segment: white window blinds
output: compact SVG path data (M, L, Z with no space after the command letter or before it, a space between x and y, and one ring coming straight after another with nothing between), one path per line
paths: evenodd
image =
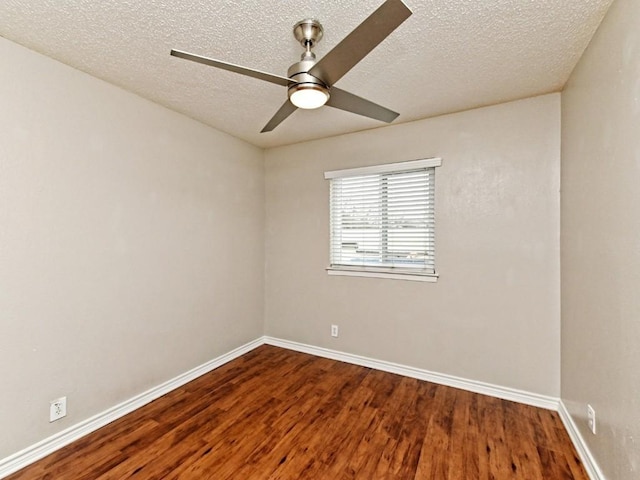
M330 181L330 268L337 268L430 275L435 273L435 167L441 164L440 159L429 159L324 173Z

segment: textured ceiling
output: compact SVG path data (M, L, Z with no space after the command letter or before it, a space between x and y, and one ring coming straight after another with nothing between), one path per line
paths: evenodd
M312 111L298 110L273 132L261 134L260 130L286 99L286 88L169 56L171 47L285 76L288 66L298 60L302 49L292 36L292 25L307 17L320 19L326 34L315 50L319 59L380 5L383 0L186 0L180 1L158 0L1 0L0 5L0 35L259 146L270 147L382 126L379 122L328 107ZM401 113L399 123L560 90L586 47L612 0L404 0L414 14L335 85Z

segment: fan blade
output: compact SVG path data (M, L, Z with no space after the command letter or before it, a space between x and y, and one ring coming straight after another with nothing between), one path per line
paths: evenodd
M288 99L280 108L276 113L260 132L262 133L269 132L273 130L283 121L294 112L298 107L294 106Z
M354 30L310 69L308 73L322 80L331 86L336 82L369 53L401 24L413 13L401 0L387 0Z
M177 50L172 49L170 53L172 56L215 67L255 78L287 87L292 81L288 78L284 77L256 70L229 63Z
M333 87L330 92L330 98L326 105L346 111L385 122L390 123L398 117L399 113L393 111L360 97L343 90Z

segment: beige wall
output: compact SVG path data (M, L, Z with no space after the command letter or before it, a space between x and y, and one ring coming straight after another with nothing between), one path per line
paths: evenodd
M266 151L266 333L273 336L546 395L559 396L560 383L559 372L559 241L560 95L554 94L522 101ZM323 171L441 155L443 162L436 175L437 269L441 276L437 284L381 279L328 276L325 271L328 260L328 184L323 178ZM331 323L340 325L340 338L330 338Z
M570 79L562 100L562 397L596 459L608 478L620 480L640 478L640 27L640 3L636 0L616 0ZM586 406L589 402L595 408L598 428L596 437L587 430Z
M263 151L0 38L0 327L0 389L4 408L0 408L0 459L262 335L263 327L263 263L264 190ZM69 417L49 425L48 401L67 394Z

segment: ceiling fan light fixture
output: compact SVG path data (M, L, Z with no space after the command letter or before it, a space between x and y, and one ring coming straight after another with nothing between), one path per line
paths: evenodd
M314 83L299 83L290 87L288 92L290 101L297 107L303 109L316 109L326 104L330 97L328 89L321 85Z

